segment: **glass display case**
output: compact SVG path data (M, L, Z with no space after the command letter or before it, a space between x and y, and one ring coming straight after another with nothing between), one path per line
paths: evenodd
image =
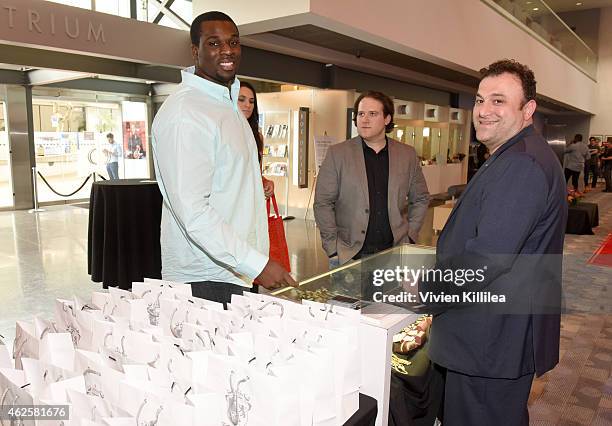
M316 309L334 309L334 305L348 307L360 308L361 322L359 333L361 361L361 383L360 392L376 398L378 406L377 426L387 425L388 421L393 337L420 317L409 310L409 305L401 306L375 301L377 292L387 295L396 294L400 287L410 283L396 280L394 272L410 269L415 270L432 267L435 260L435 248L416 245L401 245L344 265L329 272L315 276L300 282L298 288L283 288L273 293L275 296L300 302ZM388 279L389 285L384 284L385 273L394 275L393 279Z
M321 303L335 303L339 305L347 305L351 299L361 302L354 307L362 309L362 314L380 310L397 312L397 309L383 308L374 294L381 291L385 293L392 293L400 288L394 288L397 284L397 280L387 280L384 284L380 282L385 281L381 271L415 269L432 267L435 260L435 248L417 245L406 244L397 246L359 260L350 262L333 270L310 278L300 282L297 288L289 287L278 290L272 295L295 301L310 300Z

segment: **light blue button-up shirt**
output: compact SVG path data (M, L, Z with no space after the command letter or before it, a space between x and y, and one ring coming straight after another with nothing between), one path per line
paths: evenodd
M231 97L228 88L195 75L192 67L182 71L182 82L177 91L167 98L154 119L152 129L152 141L154 164L159 187L164 199L161 228L162 274L164 279L181 282L212 281L226 282L250 287L253 278L259 275L268 261L269 243L265 202L255 140L252 131L237 104L240 85L237 78L231 86Z

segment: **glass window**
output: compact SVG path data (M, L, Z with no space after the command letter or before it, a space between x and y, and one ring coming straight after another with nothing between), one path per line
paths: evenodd
M117 140L121 142L122 128L120 103L92 103L35 98L33 102L34 124L35 156L38 175L38 202L88 198L91 186L92 177L83 185L87 178L94 172L107 176L106 164L109 157L104 148L107 143L106 134L111 133L117 134Z
M10 154L8 134L6 123L5 107L3 102L0 102L0 207L8 207L13 206L13 193L11 177L12 177L11 173Z

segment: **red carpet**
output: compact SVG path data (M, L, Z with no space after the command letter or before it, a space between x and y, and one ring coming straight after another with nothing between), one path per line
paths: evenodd
M612 267L612 234L609 234L600 247L594 252L593 256L589 259L588 263L597 265L602 266Z

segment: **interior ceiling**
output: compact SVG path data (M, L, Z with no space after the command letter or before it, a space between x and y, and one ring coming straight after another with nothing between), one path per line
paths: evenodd
M356 39L325 29L312 25L304 25L283 29L271 32L274 34L318 46L391 65L408 69L452 82L474 87L478 85L478 79L473 76L445 68L441 66Z
M317 46L327 48L341 52L400 67L471 87L475 90L478 86L479 81L477 77L456 71L416 58L384 48L359 40L322 28L312 25L305 25L278 30L271 33ZM578 113L585 114L581 111L577 111L572 108L538 96L538 104L542 112L556 114Z
M563 12L584 10L598 8L612 7L612 0L545 0L546 4L555 12ZM533 0L521 0L516 3L523 3L530 6L537 7L537 4L541 1ZM582 3L581 5L577 5L577 3Z

